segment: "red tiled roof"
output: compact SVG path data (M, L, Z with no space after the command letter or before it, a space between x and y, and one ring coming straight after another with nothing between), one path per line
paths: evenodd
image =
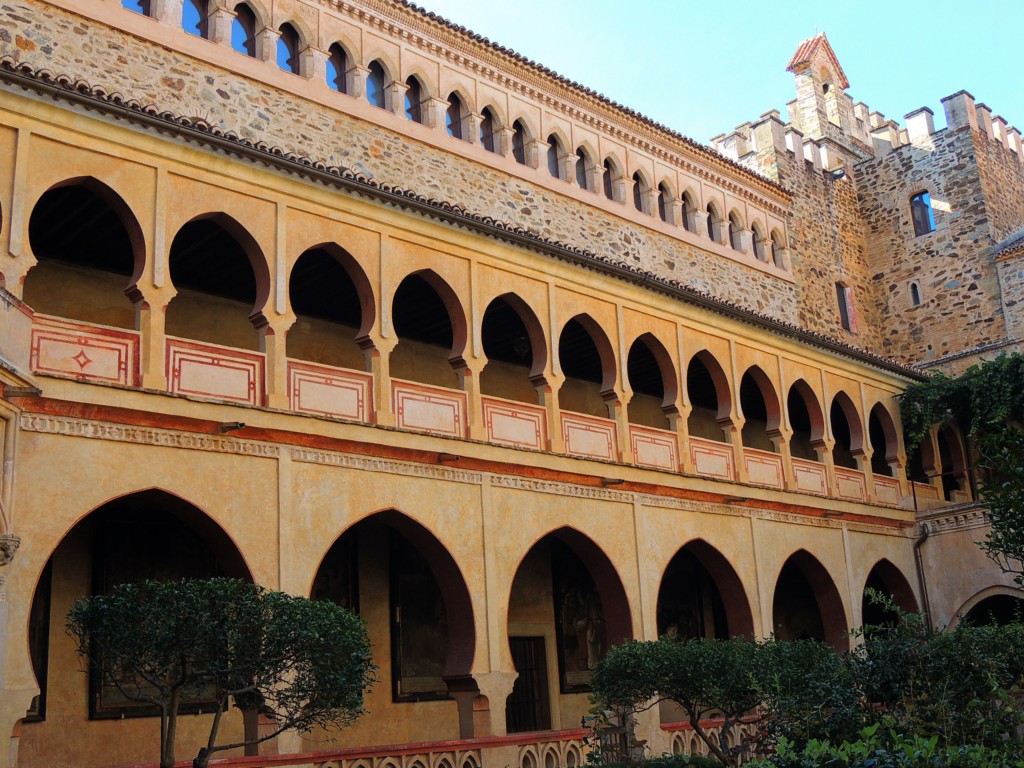
M832 48L827 39L825 33L820 33L801 42L787 66L786 71L795 72L803 65L808 64L820 49L834 69L839 81L837 85L844 90L849 87L849 83L842 68L839 63Z

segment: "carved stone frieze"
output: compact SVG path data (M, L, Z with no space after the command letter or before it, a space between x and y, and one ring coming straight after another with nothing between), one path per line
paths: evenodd
M0 534L0 566L8 565L13 559L15 554L20 547L21 539L16 535L8 533L6 534Z
M293 448L290 452L291 458L295 461L344 467L365 471L420 477L479 485L483 480L482 474L455 469L444 466L407 462L348 454L330 451Z

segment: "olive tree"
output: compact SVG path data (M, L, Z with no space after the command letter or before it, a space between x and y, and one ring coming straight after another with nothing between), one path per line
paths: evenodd
M116 586L110 594L80 598L69 611L66 630L76 640L78 653L101 679L131 701L152 705L160 714L160 768L173 768L177 719L189 702L201 699L214 703L209 738L194 761L195 768L205 768L214 752L265 741L286 730L347 726L363 713L363 695L376 676L363 619L330 602L308 600L235 579L215 578L160 582L150 580ZM227 743L217 743L223 716L231 704L244 711L257 711L274 725L263 735Z

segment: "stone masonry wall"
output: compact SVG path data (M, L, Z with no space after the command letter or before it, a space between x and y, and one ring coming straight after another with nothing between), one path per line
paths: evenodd
M985 192L971 128L938 131L911 145L900 146L888 154L856 165L862 214L867 225L867 258L882 289L877 294L877 312L886 319L882 353L905 361L926 362L1004 340L1006 333L997 274L991 255L990 213L991 199ZM937 229L930 233L915 237L910 212L910 197L922 191L930 192ZM919 282L922 304L913 307L910 292L911 281Z
M11 0L0 6L0 53L122 94L180 114L199 115L224 130L332 164L360 168L373 174L377 179L462 206L473 212L522 225L545 237L583 247L610 261L626 262L772 316L830 334L835 326L799 312L800 293L793 284L706 252L694 246L631 223L538 186L468 160L456 154L421 144L344 113L168 50L49 5Z

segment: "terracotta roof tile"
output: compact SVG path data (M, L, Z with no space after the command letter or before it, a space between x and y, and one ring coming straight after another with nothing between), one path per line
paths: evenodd
M829 42L825 33L820 33L801 42L787 66L786 71L795 72L805 64L809 63L820 49L834 69L839 79L838 85L843 89L849 88L849 82Z

